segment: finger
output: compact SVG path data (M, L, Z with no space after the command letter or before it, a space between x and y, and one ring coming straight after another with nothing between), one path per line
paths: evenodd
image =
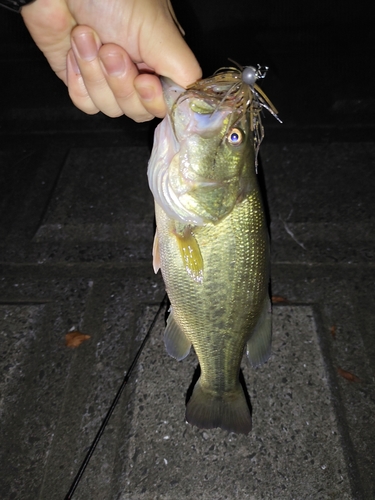
M145 44L142 48L142 60L159 75L168 77L180 86L185 87L193 83L197 80L202 77L202 72L198 62L193 53L181 35L178 29L171 18L160 20L161 26L154 29L155 36L151 39L146 33L142 33L142 40L146 40Z
M167 109L163 95L160 79L155 75L145 73L138 75L134 81L134 85L140 100L143 106L148 113L159 118L163 118L167 114Z
M108 84L98 57L98 52L101 46L99 38L94 31L85 26L78 26L72 30L72 48L80 71L81 77L87 92L91 100L97 108L107 115L113 117L122 115L123 113L114 96L111 89ZM81 99L84 93L81 89Z
M67 79L66 83L68 87L69 96L77 108L88 114L94 114L100 112L92 100L87 90L78 65L72 50L70 50L67 57Z
M150 120L156 115L149 112L142 102L134 86L135 79L138 78L138 71L137 66L133 63L125 50L114 44L106 44L101 47L99 51L99 57L103 71L108 85L112 92L117 104L123 113L137 122L141 122Z

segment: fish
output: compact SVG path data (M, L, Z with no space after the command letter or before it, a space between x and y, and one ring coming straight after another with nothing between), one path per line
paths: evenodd
M240 378L241 362L245 351L252 366L256 367L268 360L271 350L271 303L269 295L270 265L269 237L262 199L257 179L257 156L263 133L260 115L264 107L277 117L277 111L256 83L263 70L259 67L223 68L210 77L199 81L185 89L164 78L161 83L169 112L155 130L154 143L148 166L148 181L155 203L156 229L153 250L153 263L155 274L160 268L171 306L164 334L164 342L168 354L181 362L193 347L200 365L200 376L187 403L185 417L187 422L199 428L209 429L218 427L231 432L248 434L252 427L252 416Z

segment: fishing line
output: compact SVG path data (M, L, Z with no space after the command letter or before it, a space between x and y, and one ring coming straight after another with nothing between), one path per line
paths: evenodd
M73 481L71 486L64 500L68 500L72 499L74 493L94 452L97 445L112 415L115 408L137 362L149 336L154 327L157 320L164 306L167 302L167 295L166 293L162 300L150 326L123 380L110 407L109 408L105 417L85 457L77 474Z

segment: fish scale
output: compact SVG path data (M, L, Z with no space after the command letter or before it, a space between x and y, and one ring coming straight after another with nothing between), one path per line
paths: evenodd
M255 191L239 205L217 226L211 224L195 229L195 236L200 247L204 264L204 279L202 284L192 281L182 265L175 238L159 238L161 268L175 319L193 345L199 360L201 371L201 385L214 393L218 397L228 396L230 398L243 389L239 386L239 371L245 345L261 311L264 299L267 295L268 275L268 265L266 257L268 253L268 238L259 193ZM173 223L161 208L156 205L156 218L159 235L173 233Z

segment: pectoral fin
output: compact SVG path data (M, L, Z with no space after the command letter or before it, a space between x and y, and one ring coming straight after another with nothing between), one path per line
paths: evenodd
M161 267L160 260L159 241L157 229L156 229L154 237L153 248L152 252L153 258L153 269L156 275Z
M185 358L189 354L190 350L192 344L186 336L182 331L179 326L176 322L173 316L173 312L172 311L167 320L167 325L165 330L164 339L165 346L168 354L173 357L179 361Z
M250 364L255 367L259 366L268 360L271 353L272 326L271 321L271 305L270 298L267 296L264 302L261 314L255 329L247 343L247 354Z
M191 278L195 281L199 283L203 283L203 260L199 246L198 242L192 233L191 227L187 226L184 230L182 234L176 233L176 237L181 255L183 261L185 266L186 271Z

